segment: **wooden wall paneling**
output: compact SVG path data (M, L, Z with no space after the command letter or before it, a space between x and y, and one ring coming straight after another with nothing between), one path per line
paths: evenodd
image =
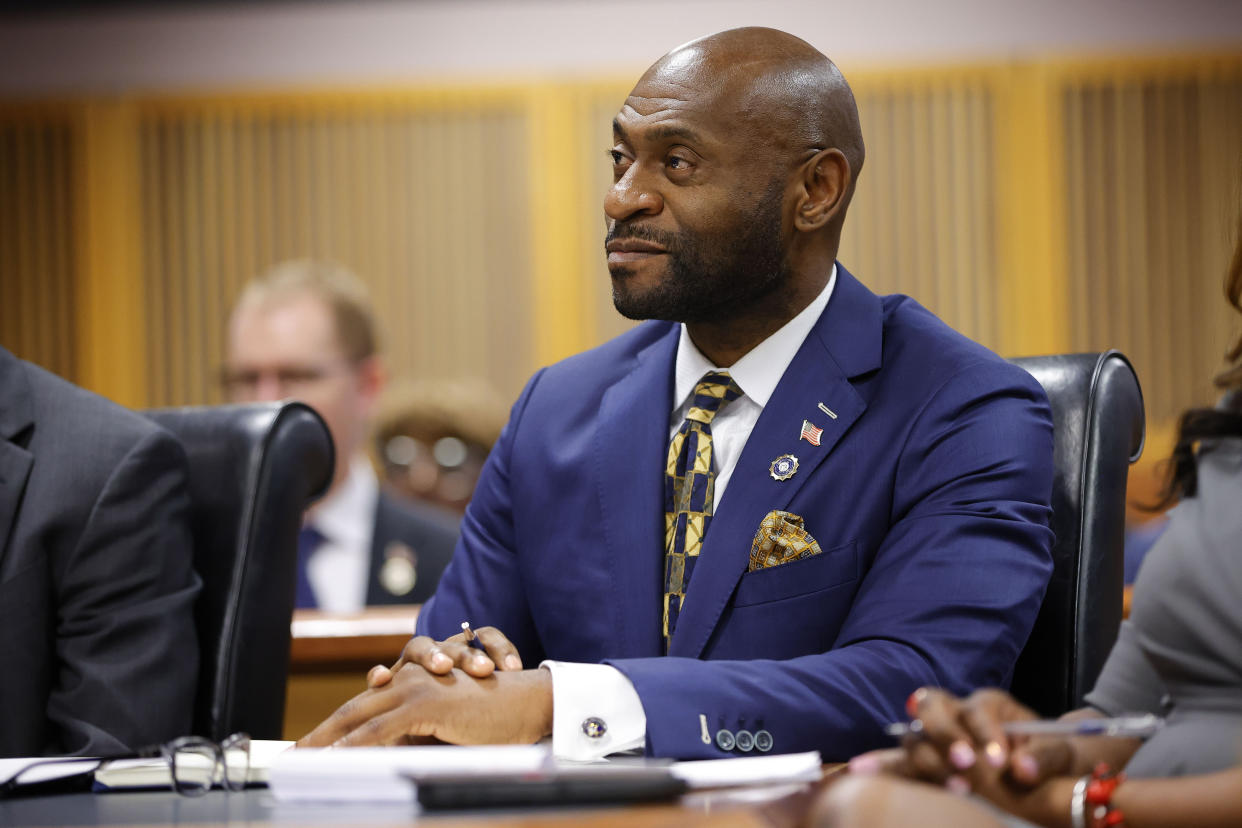
M39 242L32 237L30 223L30 185L31 171L29 123L19 123L11 131L13 143L10 181L14 198L14 208L10 216L11 224L9 230L14 240L12 268L19 286L13 293L12 303L19 319L30 319L40 315L37 295L41 282L31 266L30 248ZM14 346L18 354L41 355L37 340L37 329L28 325L19 326Z
M204 236L207 186L204 176L204 149L201 125L207 113L195 113L183 119L179 126L184 146L182 178L184 188L183 265L181 276L184 296L180 366L185 382L185 391L178 404L184 404L206 400L207 392L201 367L205 353L207 321L205 299L205 283L212 277L205 269L206 252L212 241Z
M1018 66L999 76L996 105L993 111L997 148L992 176L997 194L996 229L997 245L997 306L1002 324L997 349L1005 355L1060 353L1069 349L1069 327L1064 311L1068 295L1064 227L1065 195L1062 173L1064 168L1059 107L1049 75L1041 66Z
M162 227L162 218L165 210L161 193L159 169L163 154L159 138L159 123L150 117L141 117L139 121L139 133L141 236L141 267L145 288L143 293L146 318L148 322L150 346L145 363L148 391L148 404L155 406L164 404L164 396L169 374L169 336L162 310L166 303L163 258L165 234Z
M967 236L971 247L971 268L977 275L976 283L985 299L977 308L980 319L979 330L988 332L984 342L999 351L1005 345L1000 332L1004 321L1001 300L1001 288L997 275L999 266L998 243L998 196L993 172L997 169L995 123L996 95L991 85L977 80L973 87L968 108L971 139L968 158L981 160L969 164L970 190L966 200L972 205L973 215L971 223L960 227L958 232ZM972 228L982 228L982 232L972 232Z
M994 94L979 71L949 71L913 81L898 74L861 75L854 86L868 152L843 232L840 260L878 293L907 293L954 327L994 348L999 348L995 245L992 241L991 217L995 208L991 100Z
M530 171L531 260L535 278L533 320L534 357L536 364L548 364L578 351L588 344L583 312L587 305L573 240L583 221L576 208L576 171L581 168L580 145L574 138L577 133L573 107L564 100L574 92L565 86L548 85L532 88L527 101L529 120L527 167Z
M24 333L24 327L20 323L20 295L25 289L25 280L20 277L17 264L19 234L16 230L16 213L19 205L15 181L17 173L16 140L16 126L8 121L0 123L0 287L4 288L0 294L0 343L21 356L21 349L18 338Z
M1149 421L1161 429L1189 405L1210 404L1216 394L1208 380L1236 326L1221 297L1220 286L1232 247L1230 229L1239 212L1239 170L1242 166L1242 132L1236 125L1242 117L1242 61L1194 64L1183 62L1097 64L1061 67L1059 92L1066 117L1064 137L1071 194L1065 234L1070 241L1069 267L1073 294L1069 315L1074 346L1085 351L1118 346L1133 359L1145 389ZM1083 315L1079 305L1096 309L1092 315Z
M78 379L82 385L128 406L141 407L148 402L145 365L147 344L140 256L137 139L135 110L131 102L90 103L83 108L84 123L80 136L80 162L75 174L80 190L73 233L81 251L76 288L79 301L76 314Z
M76 380L133 404L217 402L225 317L243 283L284 257L310 255L335 258L358 270L375 295L395 376L483 375L511 396L536 366L601 341L632 325L613 311L603 252L602 198L610 183L609 124L629 85L622 81L370 92L296 93L93 101L0 111L0 269L9 287L0 310L0 337ZM1242 157L1242 59L1193 57L1164 61L1114 60L852 73L869 154L842 237L842 261L878 292L907 292L968 334L1006 354L1120 346L1139 363L1151 410L1163 417L1214 394L1207 378L1236 327L1220 299L1220 283L1236 227Z
M56 285L53 293L56 312L48 329L55 348L49 364L52 371L71 378L76 376L76 341L72 323L75 318L77 299L75 292L75 250L71 240L73 210L71 173L73 166L72 154L73 138L70 125L62 120L51 129L53 151L49 182L50 197L48 207L46 240L52 252L50 275Z

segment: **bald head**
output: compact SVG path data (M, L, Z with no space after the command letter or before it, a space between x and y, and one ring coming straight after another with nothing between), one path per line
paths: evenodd
M656 62L644 75L636 89L648 82L692 87L711 98L708 103L722 114L742 120L768 143L792 155L810 155L827 148L839 149L849 163L852 185L861 170L865 155L856 102L847 81L832 61L804 40L779 30L749 26L717 33L681 45Z
M833 62L798 38L772 29L748 28L722 32L678 47L652 66L637 83L613 121L613 185L603 200L609 230L605 243L616 308L630 318L684 321L696 346L717 365L725 366L789 320L821 293L832 272L845 214L864 155L854 98Z

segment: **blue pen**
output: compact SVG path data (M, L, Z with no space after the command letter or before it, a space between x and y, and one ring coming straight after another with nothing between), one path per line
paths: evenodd
M461 628L466 638L467 644L485 652L484 648L476 634L471 627L468 621L462 621Z
M1153 714L1133 714L1112 718L1090 718L1075 720L1025 720L1009 721L1002 724L1003 731L1011 735L1111 736L1115 737L1148 738L1162 728L1165 720ZM921 720L916 719L908 723L894 723L885 727L885 732L890 736L896 737L921 733L923 729Z

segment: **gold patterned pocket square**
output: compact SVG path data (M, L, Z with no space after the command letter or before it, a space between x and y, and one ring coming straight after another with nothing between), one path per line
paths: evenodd
M803 518L795 514L782 511L771 511L763 519L752 543L748 571L753 572L821 554L822 550L817 542L803 527Z

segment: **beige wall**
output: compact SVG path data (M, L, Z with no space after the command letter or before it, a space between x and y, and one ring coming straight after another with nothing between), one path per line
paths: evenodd
M744 25L771 25L799 34L851 69L898 64L953 63L1109 53L1138 54L1237 47L1242 40L1242 3L1231 0L874 0L850 3L815 0L521 0L389 0L362 2L301 2L140 5L131 10L13 19L0 23L0 94L114 93L141 90L260 86L268 88L458 80L537 79L630 76L674 45L715 30Z

